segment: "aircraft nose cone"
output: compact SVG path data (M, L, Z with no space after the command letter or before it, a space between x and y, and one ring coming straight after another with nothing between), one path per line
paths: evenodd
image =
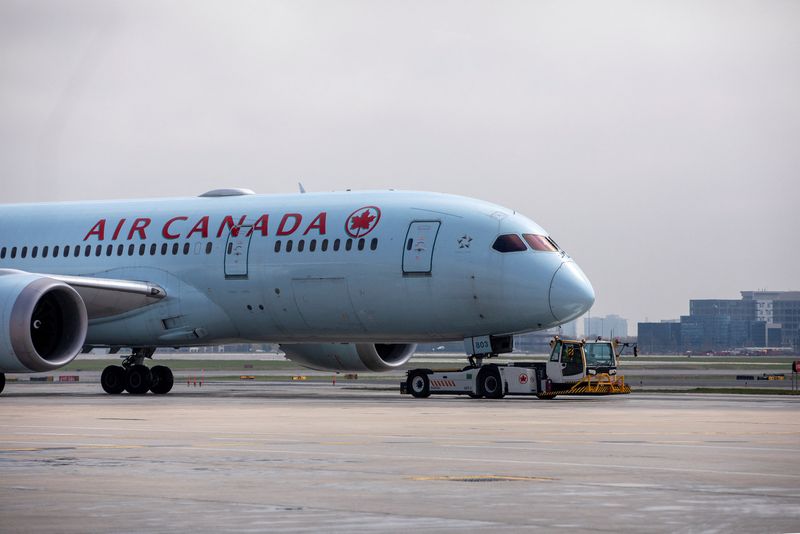
M591 284L580 268L573 261L563 262L556 272L551 282L549 296L551 312L558 321L567 322L580 316L591 308L595 300L595 294Z

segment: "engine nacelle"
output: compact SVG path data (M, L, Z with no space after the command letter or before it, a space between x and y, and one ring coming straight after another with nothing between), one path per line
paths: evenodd
M371 371L376 372L386 372L400 367L408 361L416 350L416 344L383 344L361 343L324 343L322 344L284 344L280 346L290 360L306 367L319 370L334 371L357 372Z
M5 269L0 271L0 372L38 372L54 370L71 362L81 350L87 334L88 322L85 304L79 294L69 285L40 275Z

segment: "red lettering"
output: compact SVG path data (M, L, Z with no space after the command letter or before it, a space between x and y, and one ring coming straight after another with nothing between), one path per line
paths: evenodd
M98 238L98 240L104 240L105 222L107 221L104 219L99 220L85 236L84 241L88 240L92 235L96 235Z
M130 240L133 238L134 233L138 233L140 238L144 240L147 239L145 229L149 226L151 222L151 218L138 218L135 219L131 228L129 231L127 239Z
M217 233L217 238L222 237L224 231L227 226L231 236L236 237L238 236L240 226L243 225L247 215L242 215L238 223L234 223L234 222L231 216L226 216L221 223Z
M175 222L181 220L188 220L188 217L182 216L176 216L167 221L164 226L162 230L162 234L165 239L175 239L181 236L179 234L170 234L170 226Z
M312 229L317 229L320 235L326 234L326 212L322 212L312 221L306 229L303 235L307 235Z
M186 237L187 239L191 237L195 232L200 232L203 238L208 238L208 230L209 216L204 216L199 220L189 232Z
M268 236L268 214L262 215L250 229L248 232L247 237L251 236L253 232L260 230L262 236Z
M123 226L126 221L125 217L118 222L118 223L112 237L112 240L117 240L118 237Z
M280 236L289 235L296 231L300 225L302 220L302 215L297 213L290 213L284 215L277 230L276 235ZM294 225L289 229L286 228L286 224L291 216L294 220Z

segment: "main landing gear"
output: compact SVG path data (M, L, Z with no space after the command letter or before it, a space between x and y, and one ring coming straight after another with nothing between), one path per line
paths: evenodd
M150 391L155 394L166 394L172 389L174 382L172 371L166 366L159 365L149 368L143 364L145 358L151 358L156 348L149 347L145 348L134 348L132 354L124 360L121 366L112 365L105 368L101 376L101 384L105 392L109 394L119 394L125 391L131 394L141 395Z

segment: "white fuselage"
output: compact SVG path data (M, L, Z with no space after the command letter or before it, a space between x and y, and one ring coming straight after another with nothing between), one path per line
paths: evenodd
M506 234L548 234L529 219L506 208L473 199L443 194L390 191L212 197L0 206L0 268L34 273L141 281L156 284L166 291L166 299L121 314L90 318L86 344L94 346L185 346L240 340L279 342L415 342L532 331L564 323L585 312L595 300L591 285L566 253L532 251L500 252L491 248L497 237Z

